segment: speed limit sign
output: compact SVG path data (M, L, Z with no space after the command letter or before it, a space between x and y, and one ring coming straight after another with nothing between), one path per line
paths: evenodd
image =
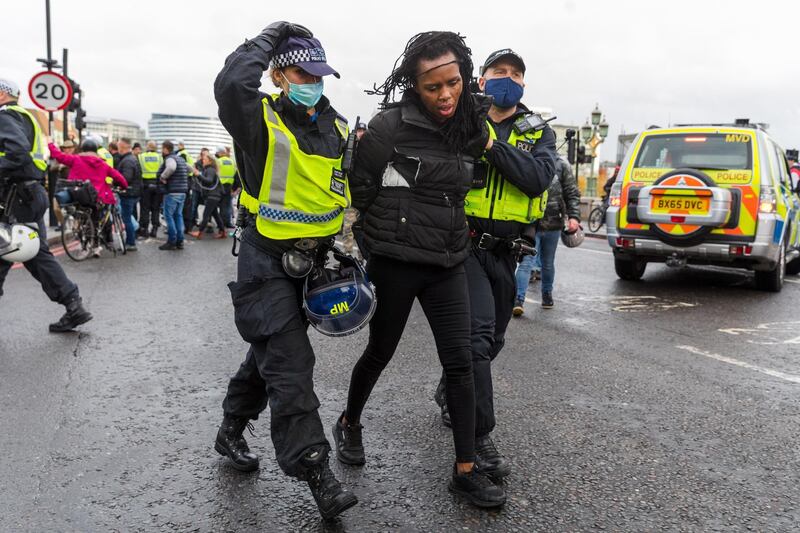
M66 108L72 100L73 90L71 85L67 78L55 72L49 71L43 71L33 76L29 84L28 89L29 96L35 105L45 111L57 111Z

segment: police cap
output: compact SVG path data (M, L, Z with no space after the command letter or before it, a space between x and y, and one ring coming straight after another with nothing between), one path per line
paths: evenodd
M525 64L521 56L509 48L498 50L489 55L480 70L480 74L483 75L489 66L501 59L505 58L510 60L513 62L518 64L524 74L526 69Z

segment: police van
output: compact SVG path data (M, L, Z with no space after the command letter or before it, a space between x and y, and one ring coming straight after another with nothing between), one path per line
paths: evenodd
M757 289L780 292L786 274L797 274L800 270L800 200L791 190L791 180L783 149L769 136L764 127L741 118L733 124L683 125L667 128L653 128L638 134L621 165L620 176L612 187L606 219L609 244L612 248L617 276L628 281L642 278L648 262L664 262L669 266L683 266L687 264L726 266L754 270Z

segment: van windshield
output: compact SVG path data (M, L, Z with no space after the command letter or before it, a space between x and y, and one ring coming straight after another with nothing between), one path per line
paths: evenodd
M749 133L735 134L699 133L697 134L669 134L648 136L640 149L634 166L638 168L642 167L671 169L688 167L698 169L727 170L752 170L752 137Z

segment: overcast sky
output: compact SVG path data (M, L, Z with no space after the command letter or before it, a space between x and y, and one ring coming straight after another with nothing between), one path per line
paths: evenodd
M281 1L208 0L145 2L114 2L94 0L52 0L53 55L60 60L62 48L69 48L69 73L84 89L87 114L133 120L145 127L151 113L216 115L212 84L226 57L236 46L274 20L287 20L307 25L323 43L330 64L341 73L342 79L326 78L326 93L338 111L354 121L356 115L370 116L378 101L362 91L385 78L409 37L423 30L452 30L465 35L477 68L493 50L510 46L524 57L527 65L525 104L553 108L560 123L582 124L597 101L611 126L611 136L602 156L613 159L619 132L636 132L651 124L731 121L738 116L770 124L770 132L784 148L800 146L800 48L797 29L800 22L800 3L788 0L673 0L656 2L637 0L564 0L516 2L347 1ZM41 68L35 59L46 55L44 0L1 1L5 5L0 76L14 79L26 90L30 77ZM26 93L22 104L31 105Z

